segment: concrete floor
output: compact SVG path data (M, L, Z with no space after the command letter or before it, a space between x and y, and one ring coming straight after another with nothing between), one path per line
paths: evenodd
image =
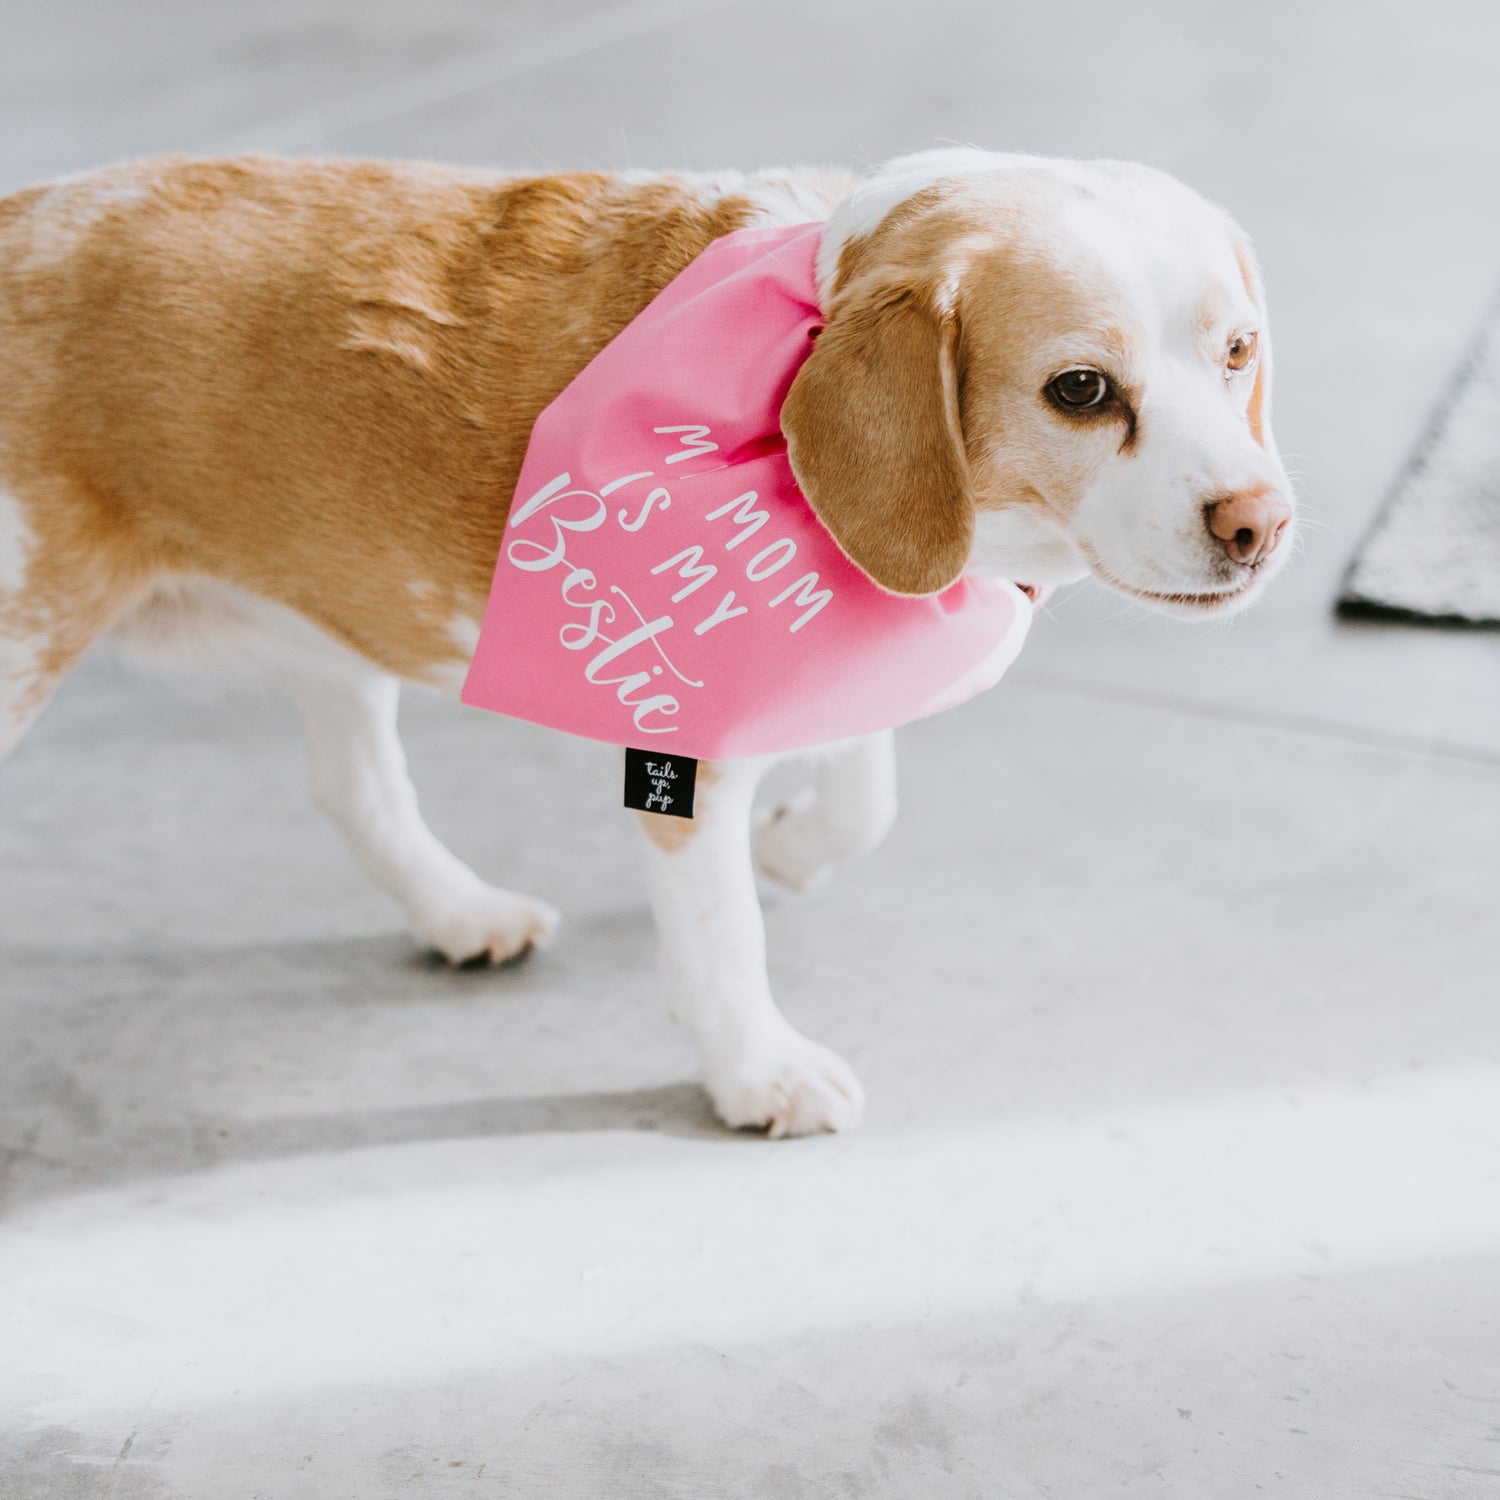
M866 1127L847 1138L773 1144L718 1131L659 1003L646 905L607 753L433 700L409 703L408 744L433 825L487 874L562 904L571 923L560 947L516 971L455 974L427 965L308 804L289 710L271 695L139 678L102 659L76 675L0 778L0 1492L9 1500L467 1500L471 1497L1168 1497L1172 1500L1451 1500L1500 1494L1500 636L1337 626L1328 611L1341 569L1474 328L1500 271L1500 11L1478 0L1407 6L976 5L944 0L553 0L276 0L260 5L9 0L0 16L0 188L133 151L261 145L554 167L870 159L947 137L1004 147L1139 156L1229 204L1256 236L1270 280L1278 356L1277 428L1318 526L1268 604L1225 628L1150 620L1087 588L1055 605L1001 691L903 735L905 817L889 847L810 899L768 901L775 979L792 1019L854 1060L872 1097ZM507 799L494 770L519 764L544 797Z

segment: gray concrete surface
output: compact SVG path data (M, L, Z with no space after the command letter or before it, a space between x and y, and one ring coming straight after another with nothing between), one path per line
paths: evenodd
M792 1018L854 1059L872 1096L867 1126L849 1138L773 1144L718 1132L658 1002L647 913L610 759L591 747L419 698L405 712L411 755L432 822L487 874L564 906L566 940L522 969L456 975L426 964L308 806L289 710L272 695L139 677L102 658L78 673L0 777L0 1492L10 1500L468 1500L472 1497L1168 1497L1172 1500L1454 1500L1500 1494L1500 923L1500 637L1337 626L1327 612L1338 575L1500 276L1500 13L1481 3L1237 7L678 0L493 5L474 0L279 0L267 5L10 1L0 14L0 187L133 151L261 145L546 166L864 160L943 139L1151 160L1228 204L1255 234L1270 278L1277 346L1276 426L1318 525L1269 603L1225 628L1162 623L1086 589L1056 604L1000 692L903 734L905 818L889 847L807 900L769 900L774 975Z

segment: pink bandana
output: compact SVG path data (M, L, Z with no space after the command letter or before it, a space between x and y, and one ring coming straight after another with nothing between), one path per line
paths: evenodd
M736 231L710 245L572 381L535 423L507 524L477 648L462 695L464 702L592 739L698 758L735 758L809 747L903 724L962 702L995 684L1022 646L1031 616L1030 600L1009 582L966 575L939 594L912 599L884 593L843 555L796 485L778 422L781 405L821 326L814 271L821 225Z

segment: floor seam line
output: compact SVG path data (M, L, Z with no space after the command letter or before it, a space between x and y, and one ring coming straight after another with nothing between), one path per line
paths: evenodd
M1234 708L1217 703L1201 703L1167 694L1120 689L1068 679L1029 675L1012 679L1015 685L1071 696L1091 698L1279 730L1324 739L1338 740L1368 748L1489 767L1500 767L1500 753L1448 741L1372 731L1302 715Z

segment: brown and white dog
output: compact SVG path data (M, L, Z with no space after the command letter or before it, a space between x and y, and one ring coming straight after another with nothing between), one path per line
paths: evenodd
M1269 433L1270 352L1260 280L1247 241L1224 213L1162 173L1123 163L1053 161L952 149L900 159L860 180L822 169L722 175L498 175L422 165L259 158L148 161L117 166L0 199L0 758L16 743L65 672L106 631L173 653L259 664L286 680L307 721L314 793L372 877L403 905L419 940L453 960L509 958L551 937L557 915L538 900L487 885L437 842L421 820L395 728L401 680L458 686L471 653L532 421L604 344L713 239L741 226L828 222L817 267L827 326L787 398L782 420L799 483L841 547L877 583L898 593L935 592L972 567L1044 587L1088 575L1152 607L1198 617L1238 609L1256 595L1290 550L1291 492ZM765 761L704 766L693 822L641 816L672 1010L695 1036L713 1103L728 1124L799 1133L854 1124L863 1095L847 1064L787 1023L770 996L752 862L793 887L881 839L896 813L892 744L883 734L821 752L814 796L752 829L751 804Z

